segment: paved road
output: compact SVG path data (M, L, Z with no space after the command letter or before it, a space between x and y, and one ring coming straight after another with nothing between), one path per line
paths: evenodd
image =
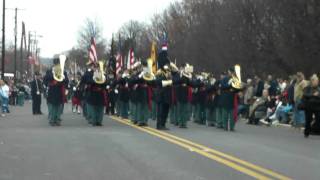
M132 127L127 121L105 116L104 126L100 128L89 127L81 115L72 114L69 106L66 106L62 127L49 127L45 116L31 116L29 103L24 107L12 108L12 113L4 118L0 118L0 180L133 180L176 180L249 179L283 179L287 178L309 180L318 180L320 176L320 137L311 137L305 140L298 130L282 128L255 127L239 123L236 132L230 133L212 128L191 124L188 130L171 127L171 130L163 133L150 128L144 128ZM154 128L154 121L149 125Z

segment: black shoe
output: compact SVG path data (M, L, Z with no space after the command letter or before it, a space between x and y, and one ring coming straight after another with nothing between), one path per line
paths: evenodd
M307 133L305 129L304 131L304 137L307 138L309 137L310 133L308 131Z
M179 128L187 129L186 128L188 127L185 125L180 125Z
M161 130L162 130L163 127L161 125L157 124L156 127L156 129Z
M98 127L104 126L100 123L97 123L96 126L100 126Z
M164 126L163 126L159 128L157 127L158 130L170 130L170 129Z
M132 121L133 124L137 124L139 122L135 121Z

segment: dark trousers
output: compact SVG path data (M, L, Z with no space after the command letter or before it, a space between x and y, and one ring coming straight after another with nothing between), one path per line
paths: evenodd
M106 110L105 108L106 112L106 114L109 114L114 115L115 113L115 101L114 100L110 100L110 104L106 106Z
M157 120L157 128L163 128L165 127L168 116L170 105L167 103L159 103L157 107L158 107Z
M41 112L41 96L37 95L35 96L33 96L32 101L32 110L33 114L40 114Z
M313 115L315 115L315 122L314 127L313 125L315 131L319 131L320 127L320 112L316 111L314 111L306 110L305 113L306 122L305 123L305 129L304 134L306 135L310 135L311 131L311 124L313 120Z

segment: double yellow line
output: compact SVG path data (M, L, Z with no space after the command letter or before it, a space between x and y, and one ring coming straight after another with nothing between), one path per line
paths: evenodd
M128 120L124 120L117 117L110 117L114 120L123 124L130 126L139 130L155 136L172 143L184 148L190 151L195 152L203 156L225 165L242 173L257 179L266 180L276 179L285 180L290 180L291 178L285 176L268 169L262 167L240 159L236 157L229 155L213 149L197 143L195 143L186 139L175 136L171 134L148 127L140 127L133 124Z

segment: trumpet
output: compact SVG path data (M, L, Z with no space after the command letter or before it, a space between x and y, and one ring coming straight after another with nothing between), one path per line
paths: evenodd
M54 66L52 70L53 74L54 81L55 80L59 82L61 82L65 79L64 74L64 69L65 63L67 59L68 58L64 55L60 55L59 57L59 61L60 63Z
M98 64L98 68L94 71L93 78L94 82L98 84L102 84L105 83L106 79L104 72L104 63L101 61L99 61Z

